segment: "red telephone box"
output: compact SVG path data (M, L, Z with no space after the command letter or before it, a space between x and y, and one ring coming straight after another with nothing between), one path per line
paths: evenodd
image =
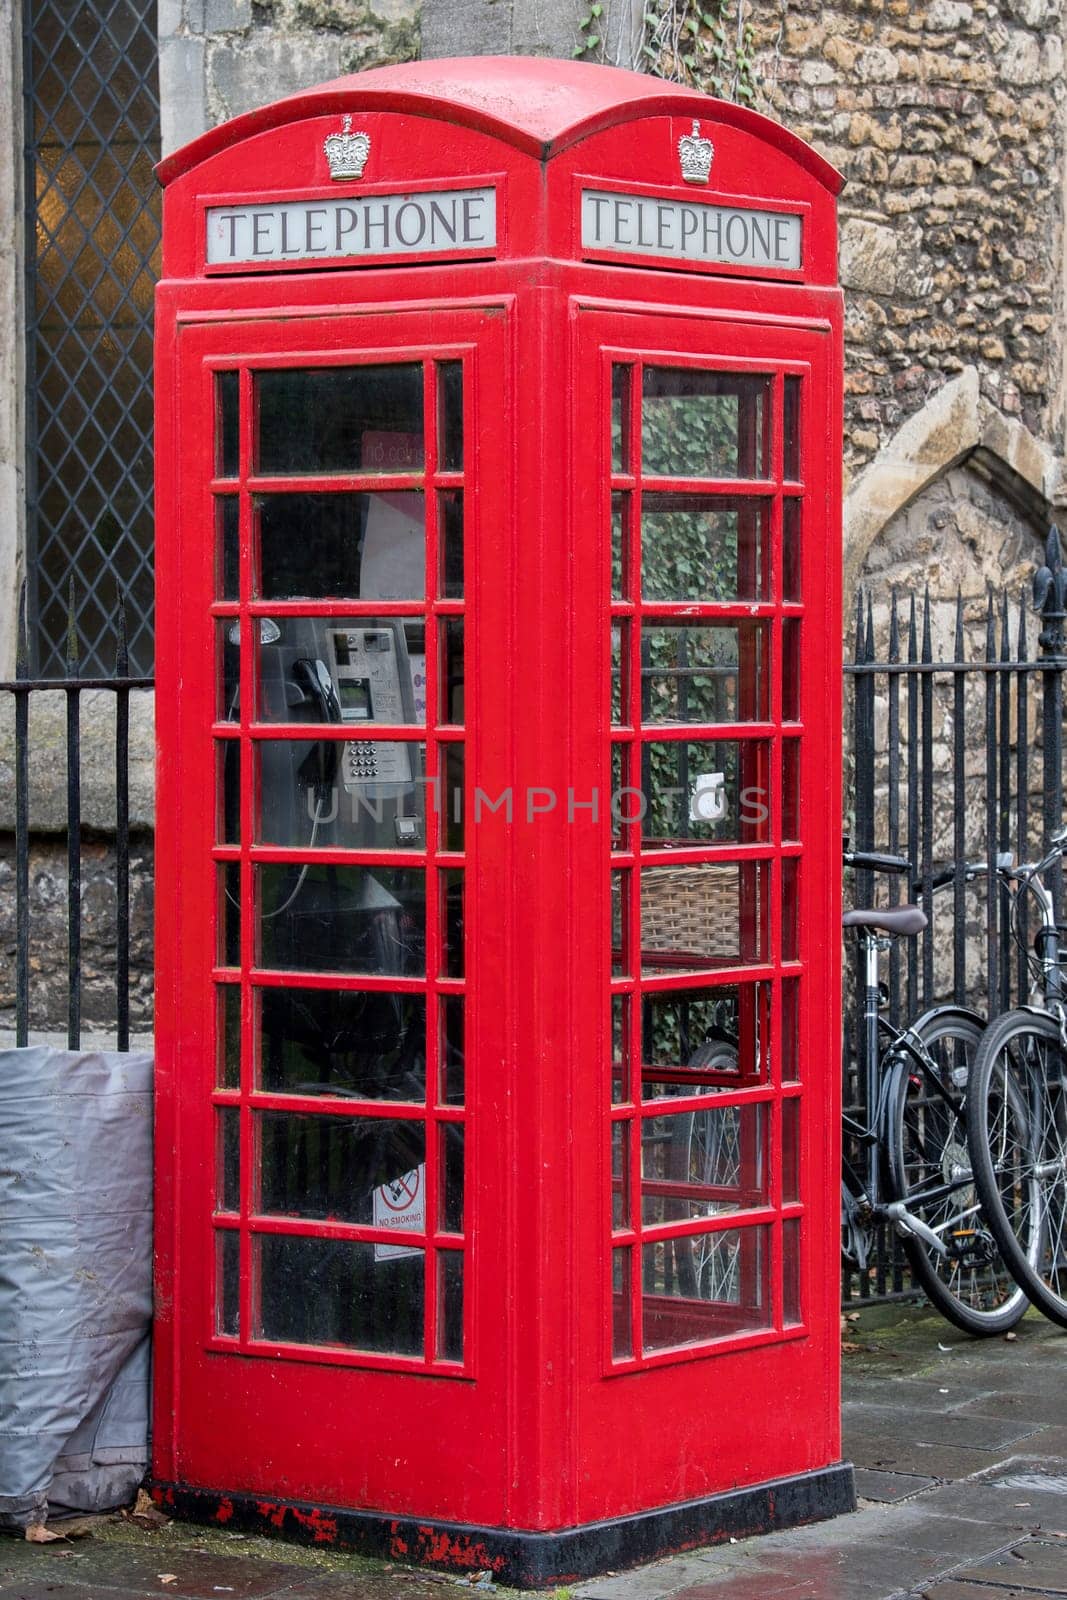
M655 79L588 64L489 58L386 67L317 88L217 128L165 162L165 273L158 300L158 1263L155 1484L180 1512L543 1584L735 1534L831 1514L852 1505L851 1469L839 1461L837 1261L841 300L835 284L835 172L813 151L766 118Z

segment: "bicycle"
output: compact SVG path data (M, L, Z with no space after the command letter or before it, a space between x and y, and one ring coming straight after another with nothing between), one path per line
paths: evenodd
M1043 878L1067 853L1067 828L1061 828L1051 838L1050 849L1040 861L1004 870L1003 876L1014 883L1010 923L1015 940L1024 946L1033 982L1031 1002L1004 1013L990 1024L978 1052L968 1088L968 1111L975 1182L1003 1257L1020 1287L1050 1319L1067 1328L1067 988L1063 977L1067 963L1067 928L1057 924L1053 896ZM1026 946L1019 932L1020 908L1030 896L1037 904L1041 919L1032 946Z
M993 1336L1011 1330L1026 1311L1027 1297L1004 1265L987 1217L976 1194L967 1136L965 1097L983 1032L983 1020L970 1009L954 1005L933 1006L901 1032L881 1013L882 995L878 972L879 956L895 937L916 937L928 924L922 909L911 904L890 909L858 908L843 915L843 928L860 930L865 970L864 1015L866 1122L843 1114L843 1128L865 1156L861 1170L845 1156L842 1179L843 1253L861 1271L866 1269L875 1228L888 1222L899 1234L913 1274L935 1306L954 1325L973 1336ZM908 873L911 864L903 858L870 852L845 851L846 866L871 871Z

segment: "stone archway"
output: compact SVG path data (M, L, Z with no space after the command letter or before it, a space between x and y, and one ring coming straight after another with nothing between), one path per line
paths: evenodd
M966 463L968 475L984 481L1037 531L1046 525L1056 481L1057 458L1022 423L1006 418L981 395L977 369L969 367L935 394L920 411L910 417L849 489L844 506L844 589L846 621L876 541L883 532L940 478Z

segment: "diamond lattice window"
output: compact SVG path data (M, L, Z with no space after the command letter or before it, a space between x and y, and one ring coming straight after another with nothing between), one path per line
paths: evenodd
M73 580L82 671L105 674L114 670L118 601L125 600L132 672L144 675L152 671L152 317L154 284L159 273L160 202L152 167L160 154L155 0L25 0L28 203L31 207L28 249L28 562L38 670L49 677L63 672L69 586Z

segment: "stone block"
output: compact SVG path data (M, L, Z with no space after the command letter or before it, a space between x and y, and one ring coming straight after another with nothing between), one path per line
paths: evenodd
M205 44L202 38L178 36L160 40L159 67L161 110L161 153L166 156L206 130L208 123L205 88Z
M1020 30L1012 33L999 65L1000 74L1006 82L1020 86L1036 83L1041 79L1041 48L1035 36Z
M61 833L66 829L66 693L60 689L31 693L29 713L29 813L36 834ZM84 827L104 832L114 831L115 695L107 690L85 691L81 697L81 819ZM130 695L129 779L130 787L130 822L133 829L152 829L154 822L154 695L138 690ZM0 832L14 829L14 714L11 695L0 696Z
M848 218L842 227L840 241L840 276L844 287L866 292L890 295L894 292L897 267L898 237L894 230L874 222L858 218Z
M251 0L205 0L204 13L204 31L208 34L243 30L251 26L252 12Z
M351 37L269 33L246 40L211 42L207 54L206 73L208 102L214 122L229 118L340 75L342 46L351 47Z

